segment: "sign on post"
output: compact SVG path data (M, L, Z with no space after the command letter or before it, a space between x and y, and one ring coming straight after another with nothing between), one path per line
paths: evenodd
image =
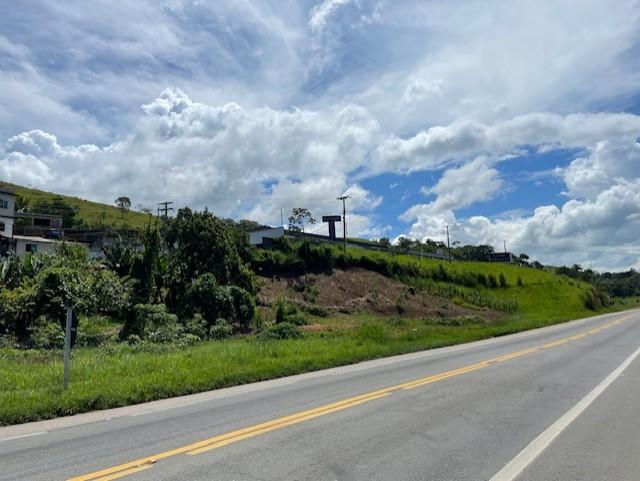
M75 344L77 336L78 318L72 308L68 307L66 312L65 333L64 356L63 388L65 391L68 387L70 360L70 353L71 349Z
M329 234L330 240L334 241L336 240L335 223L337 222L341 222L341 216L339 215L330 215L328 216L322 216L322 220L323 222L327 222L329 225Z

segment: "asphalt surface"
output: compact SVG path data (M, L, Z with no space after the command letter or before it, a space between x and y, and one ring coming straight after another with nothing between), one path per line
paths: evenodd
M581 401L640 347L640 311L629 311L460 346L412 354L192 396L44 422L0 429L0 480L56 481L165 480L213 481L298 480L489 481L535 439ZM640 362L637 358L522 471L517 481L628 481L640 479L640 420L636 412L640 401ZM230 438L218 437L233 432Z

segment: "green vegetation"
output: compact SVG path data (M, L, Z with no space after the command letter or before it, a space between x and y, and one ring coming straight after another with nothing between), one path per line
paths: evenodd
M0 262L0 423L8 424L140 402L281 376L383 356L469 341L528 329L584 316L609 305L608 297L586 282L530 267L479 262L444 262L396 253L372 251L304 241L281 241L271 251L249 247L245 231L248 226L185 208L175 218L147 225L135 243L118 239L105 248L102 261L90 260L82 247L63 243L55 254L28 255L21 259L13 257ZM414 318L338 314L316 303L321 293L306 280L309 273L330 275L337 268L370 270L403 283L404 295L419 292L443 298L479 314L462 317ZM66 307L74 306L80 317L77 348L74 352L70 390L61 392L63 327ZM304 306L280 297L268 305L256 305L260 282L257 273L266 276L302 276L290 285L305 301ZM130 214L124 209L115 211L119 217ZM397 315L403 312L399 297Z
M261 335L225 340L209 341L193 345L177 344L110 344L97 348L81 348L74 351L70 390L61 391L62 356L60 351L29 351L6 348L0 350L0 424L11 424L125 405L295 374L374 358L461 343L547 325L564 318L528 320L519 317L491 324L475 318L414 320L401 318L375 319L355 318L353 326L328 332L300 334L300 329L289 323L276 324Z
M15 190L18 197L18 206L32 212L55 214L63 215L65 227L72 227L76 226L93 228L98 227L123 228L141 230L149 223L149 214L130 210L104 204L81 199L76 197L61 195L12 184L3 183L9 187Z

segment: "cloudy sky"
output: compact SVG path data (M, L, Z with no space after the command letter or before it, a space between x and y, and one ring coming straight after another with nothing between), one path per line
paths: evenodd
M551 264L579 263L601 269L640 268L640 125L639 4L632 0L567 0L453 1L405 0L137 0L133 2L28 0L11 4L0 17L0 179L110 203L119 195L128 195L136 205L154 208L158 201L173 200L177 206L208 207L218 214L279 225L281 209L306 206L316 215L339 213L338 194L349 193L349 234L369 237L404 235L442 240L448 224L455 241L501 245Z

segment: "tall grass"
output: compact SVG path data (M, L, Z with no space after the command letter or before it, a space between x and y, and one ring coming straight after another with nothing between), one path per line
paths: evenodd
M77 349L73 353L70 389L62 392L62 354L58 351L31 351L0 349L0 424L13 424L132 404L279 377L356 362L368 359L462 343L548 325L568 319L566 313L552 317L515 315L506 320L490 323L478 318L419 320L397 319L354 319L355 326L319 333L311 333L300 339L276 340L261 340L253 336L221 341L211 341L187 347L171 345L107 345L100 348ZM575 317L583 317L589 313L583 308Z

